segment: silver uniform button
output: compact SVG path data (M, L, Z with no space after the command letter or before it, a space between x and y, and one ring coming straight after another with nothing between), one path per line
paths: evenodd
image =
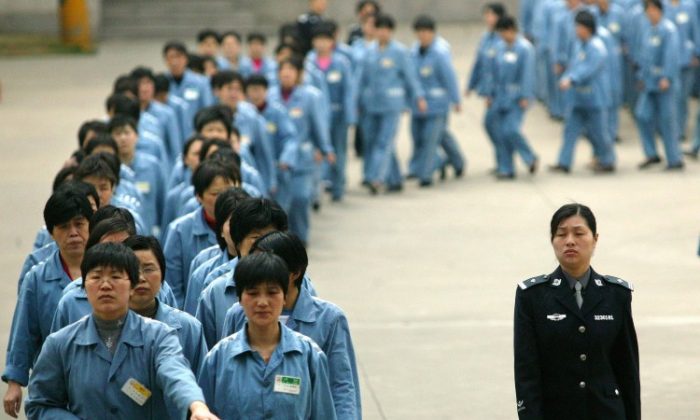
M583 389L584 388L586 387L586 383L585 381L581 381L579 384L579 387Z
M614 392L616 396L619 396L619 390L617 389L616 388Z
M587 359L587 355L585 354L581 354L580 356L580 360L582 361L586 361Z
M584 333L586 331L586 327L584 326L580 326L578 329L578 330L580 333Z

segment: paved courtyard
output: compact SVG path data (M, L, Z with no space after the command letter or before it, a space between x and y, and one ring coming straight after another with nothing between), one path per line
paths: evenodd
M434 189L422 190L410 182L402 195L371 197L359 185L360 161L351 159L348 199L342 204L324 203L321 213L313 217L309 270L321 297L339 304L348 314L362 376L364 419L516 419L512 364L512 316L516 284L528 276L551 272L557 264L549 244L548 225L552 212L563 203L577 201L590 205L598 217L600 239L593 263L597 271L618 276L635 283L633 307L639 339L642 375L642 407L645 419L700 419L700 261L697 250L700 227L700 163L689 161L685 172L668 174L657 168L644 173L635 169L642 156L637 134L627 114L623 115L618 173L595 177L585 168L592 152L584 140L578 146L574 171L569 177L540 171L534 178L521 165L517 181L497 182L488 173L493 164L492 150L482 129L483 102L473 97L466 100L461 114L452 115L451 125L470 161L466 178L438 183ZM76 131L82 120L104 116L104 100L115 77L142 63L161 70L160 41L105 42L97 55L0 59L3 96L0 106L0 174L0 267L6 279L0 285L0 346L5 349L15 301L19 268L42 221L42 211L54 174L77 144ZM554 162L561 142L561 126L549 120L539 105L527 114L525 130L544 167ZM478 40L479 28L450 26L443 32L452 45L462 87ZM403 124L398 146L404 163L410 153L406 119ZM410 33L402 29L400 38L409 42Z

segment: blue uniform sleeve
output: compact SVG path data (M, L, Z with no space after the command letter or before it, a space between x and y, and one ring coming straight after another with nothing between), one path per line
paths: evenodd
M357 123L357 109L356 102L355 85L353 82L354 77L351 64L350 64L349 60L344 60L342 72L344 97L343 97L345 117L347 124L354 125Z
M201 390L197 385L196 379L189 365L183 355L182 349L174 330L168 329L161 339L155 343L154 360L156 372L156 382L163 392L166 402L177 408L181 415L181 419L185 419L191 404L196 401L205 402Z
M65 420L80 419L68 410L68 394L64 378L63 361L60 352L59 345L53 337L49 335L36 362L36 368L32 373L25 410L28 419L50 419Z
M202 392L206 403L212 413L220 416L224 414L218 412L215 404L216 400L216 383L217 371L216 367L217 363L218 349L215 349L208 353L204 359L201 367L198 373L197 378L198 385Z
M274 149L271 138L266 129L264 118L257 116L256 120L255 120L257 143L260 149L261 161L257 163L262 166L259 170L267 180L265 187L266 187L266 195L277 188L277 178L275 162Z
M314 143L316 148L326 155L334 152L333 148L330 141L330 134L328 122L328 112L324 111L323 107L325 102L320 95L311 94L313 95L309 95L309 104L311 109L309 115Z
M216 317L213 311L213 305L211 301L211 296L210 289L204 289L200 296L195 314L195 318L201 322L205 340L208 348L213 348L219 340L216 332Z
M578 65L572 66L565 72L563 78L569 78L574 85L584 85L589 83L599 72L604 63L604 55L598 48L592 47L587 50L586 58L581 62L578 63Z
M417 74L416 67L413 63L413 61L407 51L401 51L400 56L402 72L406 88L410 93L410 97L414 102L425 97L425 93L420 82Z
M39 323L37 316L37 279L33 272L29 272L23 283L13 317L6 357L6 366L2 377L3 381L14 381L23 386L27 385L29 378L29 372L41 345L41 335Z
M449 95L450 101L453 105L460 104L461 100L456 73L451 61L449 54L440 52L438 62L443 83Z
M235 304L234 307L229 308L226 313L221 333L220 339L227 337L235 332L235 327L234 312Z
M337 419L332 395L329 383L327 358L325 354L313 347L310 350L311 354L309 358L310 369L312 384L312 403L310 419L315 420L333 420Z
M525 53L523 59L523 69L520 75L521 80L519 81L521 88L521 99L526 99L530 101L534 99L535 95L534 91L536 83L536 71L535 56L533 48L529 47L524 50Z
M185 293L183 281L182 253L181 244L181 230L177 228L170 231L165 242L164 251L166 259L166 264L167 268L165 281L170 285L176 301L176 308L181 308L184 301L184 295Z
M353 347L347 321L343 315L333 322L326 347L326 352L329 374L329 381L334 402L335 410L339 418L348 419L354 419L359 417L361 412L359 384L356 373Z
M472 91L477 88L478 84L482 77L481 72L483 65L482 50L484 49L487 35L483 35L481 39L476 53L476 57L471 71L467 86L467 91Z
M51 326L50 331L52 333L57 331L69 324L68 313L66 306L66 300L63 296L59 301L54 316Z
M674 28L670 28L666 34L667 38L663 53L662 77L666 78L670 81L676 81L679 73L680 63L680 43L678 33Z
M182 149L184 143L180 125L179 125L175 111L173 110L172 112L168 112L165 119L166 129L166 134L168 147L167 147L171 164L175 162Z
M189 333L190 334L189 341L188 357L193 373L196 375L199 371L203 362L204 358L208 352L208 347L204 335L201 323L193 321Z
M277 136L282 145L281 153L279 159L280 163L284 163L291 168L295 168L298 164L299 137L293 122L286 112L280 112L277 122Z

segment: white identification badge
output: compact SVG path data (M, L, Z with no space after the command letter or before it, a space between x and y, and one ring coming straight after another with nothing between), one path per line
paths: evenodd
M150 191L150 183L148 182L137 182L136 185L137 189L142 193L144 194L148 194Z
M661 43L661 38L658 36L652 36L650 40L650 44L653 46L659 46Z
M249 145L251 142L250 137L248 136L243 135L240 137L240 141L241 145Z
M493 48L487 50L487 56L492 58L496 56L496 50Z
M392 59L388 58L384 58L381 62L381 66L385 68L389 68L393 67L394 63Z
M184 99L191 101L197 100L199 97L199 93L196 89L190 88L189 88L184 91Z
M578 58L579 61L584 61L586 59L586 55L583 51L579 53Z
M121 390L124 393L140 406L143 406L150 397L152 392L136 380L131 377L123 386Z
M568 316L565 314L550 314L552 315L547 315L547 319L553 321L560 321L566 318Z
M298 107L294 108L292 108L289 112L290 116L293 118L299 118L303 116L304 114L302 109Z
M327 76L327 81L330 83L337 83L341 81L342 79L342 74L338 71L330 71Z
M594 320L597 321L612 321L614 320L614 316L612 315L594 315Z
M512 52L506 52L504 55L504 61L508 63L515 63L517 60L518 56L516 53Z
M432 73L433 72L432 67L428 66L426 66L421 68L420 73L423 77L429 77Z
M276 133L277 129L277 125L271 122L267 124L267 131L272 134Z
M613 33L618 33L620 30L621 29L619 23L615 22L611 22L609 25L609 30Z
M682 24L684 24L688 22L689 20L689 16L687 13L683 12L682 12L678 14L676 19L677 23Z
M274 392L284 393L289 394L295 395L299 395L301 391L301 378L289 376L281 375L276 375L275 377Z

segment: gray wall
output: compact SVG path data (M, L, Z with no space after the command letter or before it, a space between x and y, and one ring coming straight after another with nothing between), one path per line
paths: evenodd
M25 33L58 35L59 31L59 0L0 0L0 33ZM101 21L101 6L102 0L87 0L89 11L91 15L91 27L92 33L98 33Z

